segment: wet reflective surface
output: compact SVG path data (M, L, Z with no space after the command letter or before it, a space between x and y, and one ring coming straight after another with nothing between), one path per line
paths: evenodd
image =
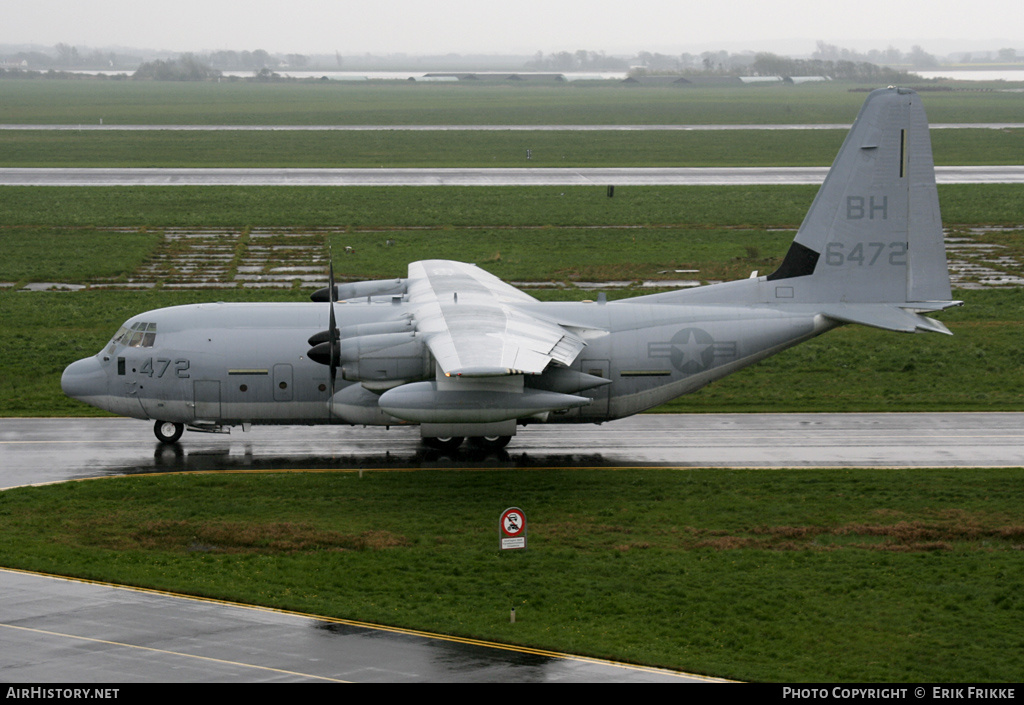
M711 680L672 672L528 650L509 649L483 643L326 620L306 616L0 570L4 598L0 603L0 673L5 681L26 683L261 682L705 682Z
M255 426L246 434L236 427L230 435L186 432L178 445L166 446L155 440L151 422L122 419L0 419L0 487L111 475L159 472L237 470L411 470L427 468L554 468L663 466L676 467L1014 467L1024 464L1024 413L959 413L955 414L756 414L644 415L600 425L546 425L525 427L504 450L484 451L466 445L453 452L425 449L416 428L351 427L347 426L293 427Z

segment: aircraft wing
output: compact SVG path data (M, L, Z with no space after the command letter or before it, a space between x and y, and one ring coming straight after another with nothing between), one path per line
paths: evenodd
M583 339L558 323L529 314L517 308L517 304L537 302L534 298L473 265L445 260L429 260L410 263L408 271L408 300L414 306L416 327L444 374L451 376L494 376L518 374L541 374L552 360L569 366L586 344Z

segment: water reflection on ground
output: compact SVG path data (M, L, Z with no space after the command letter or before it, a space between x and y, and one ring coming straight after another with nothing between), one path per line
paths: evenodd
M423 448L332 454L286 455L262 452L251 444L244 444L240 447L190 448L182 444L167 445L154 442L151 459L108 468L107 474L133 474L159 472L219 471L324 470L346 471L373 470L550 468L610 467L623 465L622 458L612 461L600 453L572 454L531 453L527 451L489 450L467 447L452 451ZM627 465L638 466L646 463L636 462Z

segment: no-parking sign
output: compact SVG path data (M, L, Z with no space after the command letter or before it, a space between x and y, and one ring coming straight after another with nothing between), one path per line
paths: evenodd
M500 549L525 549L527 545L527 521L523 511L515 506L504 511L501 515L499 522Z

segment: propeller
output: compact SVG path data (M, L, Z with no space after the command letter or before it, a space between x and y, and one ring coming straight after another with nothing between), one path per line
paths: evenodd
M336 389L337 370L340 365L340 332L337 326L335 310L337 295L333 266L333 256L329 249L329 286L327 290L321 290L314 295L314 300L326 300L329 304L329 325L328 330L317 333L309 338L308 344L312 346L307 354L310 360L321 364L328 365L330 370L330 398L333 399ZM327 293L327 298L319 298L320 293Z
M332 400L335 393L336 378L337 370L339 364L340 346L340 340L339 331L336 325L335 308L337 290L336 289L333 268L333 256L331 256L329 271L329 284L330 294L329 298L330 312L329 316L328 341L330 345L330 358L329 362L330 376L330 391Z

